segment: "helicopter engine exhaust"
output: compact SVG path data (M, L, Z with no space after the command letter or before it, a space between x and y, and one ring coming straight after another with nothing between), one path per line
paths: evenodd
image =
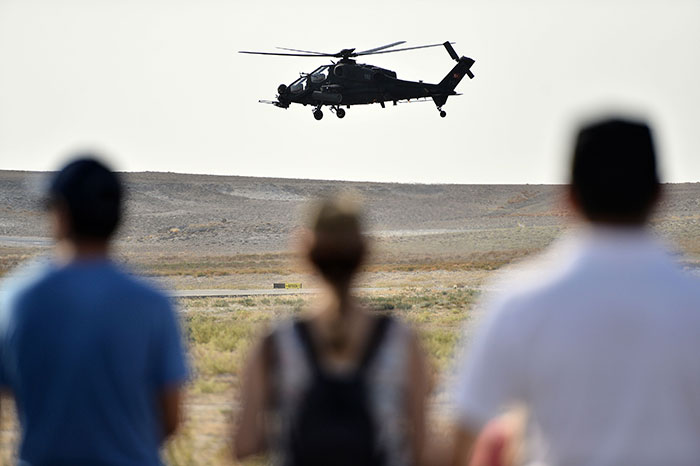
M342 100L342 96L341 94L326 92L318 91L314 91L312 94L313 99L324 103L335 104L340 104Z

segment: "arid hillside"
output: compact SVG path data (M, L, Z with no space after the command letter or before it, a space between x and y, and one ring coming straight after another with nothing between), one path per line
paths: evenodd
M289 250L291 233L302 221L305 207L316 198L337 190L352 190L365 200L368 216L367 226L375 240L375 256L390 262L452 262L482 260L487 255L492 259L517 257L542 248L571 223L563 197L564 187L547 185L434 185L325 181L153 173L129 173L124 175L128 189L128 206L126 220L119 236L120 252L128 257L203 255L214 257L279 253ZM47 173L0 171L0 247L33 248L48 244L46 224L41 205L42 186L48 177ZM690 255L700 255L700 184L667 185L663 203L654 222L657 230L679 244Z

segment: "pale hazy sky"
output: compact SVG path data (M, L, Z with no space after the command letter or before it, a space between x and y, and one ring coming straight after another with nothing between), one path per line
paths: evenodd
M342 1L93 0L0 0L0 169L52 170L73 150L92 147L105 152L114 167L120 170L411 182L502 183L554 183L566 181L566 160L572 129L581 116L611 108L649 117L656 127L665 181L700 181L700 1L662 0L657 1L551 0L532 1L374 0ZM351 46L362 50L400 40L408 41L407 46L455 40L457 53L475 58L475 80L464 80L457 89L465 95L448 99L446 119L440 119L433 103L352 107L342 121L326 110L323 121L314 121L310 108L294 105L287 110L256 103L258 99L273 99L278 85L294 80L300 71L310 71L328 60L240 55L237 50L272 51L277 46L334 52ZM400 78L439 82L454 64L443 48L366 57L365 62L395 70Z

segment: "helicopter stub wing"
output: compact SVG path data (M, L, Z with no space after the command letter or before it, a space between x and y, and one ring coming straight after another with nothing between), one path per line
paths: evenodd
M282 108L288 108L288 106L286 106L282 105L279 101L267 100L260 100L257 102L265 104L269 104Z
M425 102L431 102L430 98L428 97L422 97L418 98L415 98L398 100L397 103L400 104L418 103Z
M397 104L415 103L424 102L432 102L434 96L449 96L451 97L464 95L460 93L450 94L443 94L437 93L430 96L422 97L418 97L414 98L397 100Z

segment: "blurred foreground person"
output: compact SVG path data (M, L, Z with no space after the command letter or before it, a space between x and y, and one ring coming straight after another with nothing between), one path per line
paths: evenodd
M123 189L117 176L92 158L83 158L70 163L54 176L48 192L48 202L57 254L56 259L9 283L0 310L0 385L14 395L21 426L20 465L42 466L133 465L160 465L158 447L166 437L175 431L180 415L180 388L186 377L181 337L171 304L165 296L125 273L110 258L110 239L120 220Z
M514 274L502 284L502 291L487 304L487 318L461 366L456 387L458 426L454 465L466 465L473 438L487 422L516 402L528 406L528 457L535 465L700 465L700 283L685 275L648 230L647 222L660 193L652 135L646 124L613 119L585 126L578 135L574 152L569 199L584 222L581 231L560 241L537 263Z
M351 284L366 254L366 240L361 231L360 213L356 204L347 198L339 197L323 201L303 239L303 253L324 281L324 292L316 308L303 316L281 324L258 345L249 362L241 395L241 408L233 445L235 456L239 459L266 451L272 453L274 463L290 466L362 466L415 465L421 456L425 426L424 413L428 387L426 365L415 334L405 325L392 317L369 312L351 295Z

